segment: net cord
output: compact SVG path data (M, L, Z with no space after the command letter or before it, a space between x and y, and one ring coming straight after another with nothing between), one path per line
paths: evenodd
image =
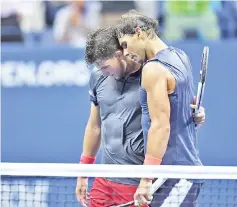
M0 175L15 176L42 176L65 177L106 177L129 178L145 178L149 177L160 178L169 178L180 179L184 178L189 179L237 179L237 167L209 166L194 166L162 165L158 166L130 165L115 165L95 164L91 165L87 164L75 164L53 163L10 163L2 162L0 165Z

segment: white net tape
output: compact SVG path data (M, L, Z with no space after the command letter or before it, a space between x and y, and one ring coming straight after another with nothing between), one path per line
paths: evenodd
M237 167L202 166L156 166L122 165L106 165L98 164L90 165L68 164L44 163L0 163L1 185L1 207L73 207L80 206L76 198L75 193L76 181L77 177L90 177L89 182L89 189L90 189L95 177L108 178L140 178L153 177L157 178L157 186L163 186L165 189L165 184L168 180L181 179L177 184L177 188L171 191L182 190L182 186L188 179L195 180L199 179L204 181L198 198L199 206L208 207L220 207L224 206L233 207L237 207ZM176 203L181 197L177 197L166 201L165 207L175 207L180 206ZM155 204L155 207L163 205ZM110 206L115 206L111 204Z
M90 177L107 177L130 178L141 178L152 177L175 178L198 179L237 179L237 167L203 166L172 166L166 165L154 166L132 165L108 165L98 164L90 165L68 164L46 163L1 163L0 168L1 169L0 173L1 175L20 176L44 176L77 177L81 177L85 176Z

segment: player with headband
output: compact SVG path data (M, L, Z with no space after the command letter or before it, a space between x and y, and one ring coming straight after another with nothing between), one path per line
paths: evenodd
M202 165L199 154L195 124L193 121L193 110L188 107L193 100L194 92L192 70L191 64L187 55L182 50L166 45L157 35L157 24L154 20L139 14L132 10L122 17L117 30L117 34L119 38L120 44L124 46L124 56L132 54L135 59L143 63L140 93L140 101L142 109L142 126L146 142L145 146L146 152L144 165ZM202 181L198 180L188 180L168 179L164 185L164 189L160 189L153 197L150 192L153 178L141 179L139 186L134 196L137 205L142 205L146 204L152 200L150 206L159 206L174 202L178 206L186 206L191 207L196 205Z

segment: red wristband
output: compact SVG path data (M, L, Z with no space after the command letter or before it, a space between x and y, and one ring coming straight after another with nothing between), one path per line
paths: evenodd
M154 178L143 178L144 180L149 181L153 181Z
M94 164L95 160L95 157L85 156L86 155L81 155L80 164Z
M152 156L148 154L145 155L144 165L160 165L162 161L163 160Z
M156 158L148 154L145 155L144 165L160 165L162 161L162 159ZM151 181L155 178L143 178L148 181Z

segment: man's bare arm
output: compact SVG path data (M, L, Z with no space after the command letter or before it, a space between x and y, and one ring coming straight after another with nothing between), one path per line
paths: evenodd
M100 134L101 130L101 126L100 111L99 106L95 106L92 102L91 106L91 110L90 115L85 131L83 147L83 155L91 157L95 157L99 149L101 140L101 136Z
M157 62L150 62L143 68L142 81L142 87L146 88L147 94L147 99L150 117L151 119L151 125L149 131L148 130L147 151L146 149L147 154L155 158L162 159L166 151L170 133L170 104L168 94L169 94L168 79L168 71L164 68Z
M95 106L92 102L91 106L91 110L90 115L85 131L83 147L83 151L80 162L82 164L93 164L95 160L95 157L98 151L99 150L101 137L100 136L100 125L101 127L100 118L100 113L99 106ZM84 177L78 177L77 182L76 190L76 194L78 201L83 205L81 206L87 207L87 198L88 182L88 178Z

